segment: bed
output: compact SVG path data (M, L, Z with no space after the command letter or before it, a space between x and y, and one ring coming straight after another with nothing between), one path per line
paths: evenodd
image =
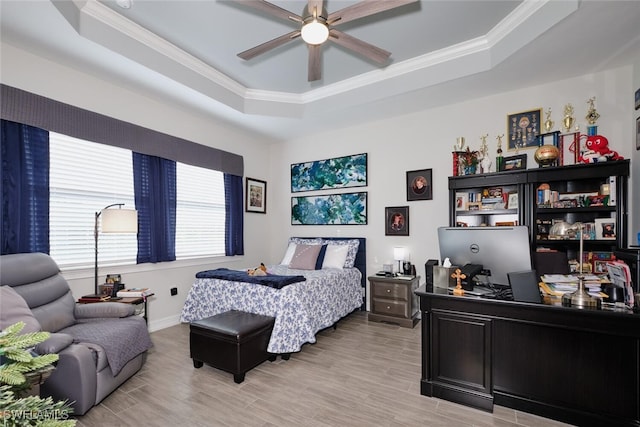
M317 332L333 325L342 318L357 309L365 309L366 267L366 238L321 238L290 238L288 250L298 242L298 251L305 245L324 244L336 249L334 245L353 245L354 240L359 241L352 260L353 268L296 269L293 261L288 265L273 265L267 266L269 274L285 276L304 276L304 280L289 284L279 289L254 283L205 277L197 278L191 288L185 302L180 318L181 322L191 322L221 313L232 309L275 317L275 324L268 347L269 353L286 354L300 351L304 343L314 343Z

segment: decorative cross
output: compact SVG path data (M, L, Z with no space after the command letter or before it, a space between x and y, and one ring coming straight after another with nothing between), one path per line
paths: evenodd
M456 279L457 283L456 287L453 291L454 296L455 295L464 295L464 290L462 289L461 280L466 278L467 276L463 273L461 271L458 267L452 275L451 273L452 278Z

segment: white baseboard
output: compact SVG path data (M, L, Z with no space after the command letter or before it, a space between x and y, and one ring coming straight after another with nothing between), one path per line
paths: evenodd
M180 324L180 315L176 315L174 316L170 316L159 320L155 320L149 323L149 331L152 332L167 328L173 326Z

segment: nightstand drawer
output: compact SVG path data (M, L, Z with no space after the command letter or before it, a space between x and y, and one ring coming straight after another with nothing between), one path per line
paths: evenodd
M377 282L372 282L373 286L373 298L388 298L400 300L407 301L411 298L410 294L411 288L410 283L404 284L400 284Z
M409 304L405 301L398 301L382 299L374 298L372 302L373 305L372 312L378 314L382 315L395 316L405 318L409 318L411 314L409 311Z

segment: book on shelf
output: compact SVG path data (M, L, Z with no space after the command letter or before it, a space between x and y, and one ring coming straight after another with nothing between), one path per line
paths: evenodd
M148 296L153 294L153 291L149 288L129 288L117 292L117 297L143 297Z

